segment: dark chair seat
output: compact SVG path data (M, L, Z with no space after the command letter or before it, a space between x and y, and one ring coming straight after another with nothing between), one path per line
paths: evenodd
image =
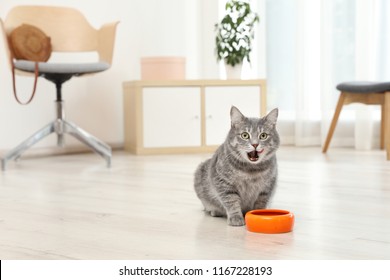
M336 88L340 91L352 93L369 93L373 92L378 93L389 91L390 91L390 82L381 82L361 81L353 81L349 82L344 82L337 85Z

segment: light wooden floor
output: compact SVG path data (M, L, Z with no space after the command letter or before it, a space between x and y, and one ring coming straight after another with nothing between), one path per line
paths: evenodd
M114 153L112 169L106 169L103 161L97 155L87 154L23 159L16 164L11 163L8 170L0 174L0 259L390 259L390 161L385 161L385 151L358 152L352 149L330 149L327 156L321 154L320 148L302 148L282 147L278 153L279 163L279 184L271 206L292 211L297 218L293 233L271 235L251 233L243 227L231 227L226 225L226 220L205 215L192 187L193 173L197 165L210 155L136 156L121 152Z

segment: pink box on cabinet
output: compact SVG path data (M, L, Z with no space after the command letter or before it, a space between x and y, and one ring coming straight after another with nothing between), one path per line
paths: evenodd
M185 72L186 62L185 57L165 57L141 57L141 80L183 80L186 78Z

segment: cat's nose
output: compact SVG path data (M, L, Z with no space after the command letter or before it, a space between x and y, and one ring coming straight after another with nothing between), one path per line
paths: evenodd
M252 146L256 149L257 148L259 144L252 144Z

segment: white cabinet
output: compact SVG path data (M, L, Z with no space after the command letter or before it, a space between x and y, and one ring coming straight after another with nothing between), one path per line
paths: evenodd
M170 147L182 147L201 146L200 108L200 89L197 87L179 87L151 88L145 87L142 92L143 102L143 136L145 148Z
M186 80L184 81L139 81L127 82L123 83L124 95L124 118L125 150L137 154L187 153L192 152L212 152L223 142L230 128L230 109L233 104L244 114L251 117L266 115L266 99L265 80Z
M244 115L252 117L260 117L260 101L259 86L219 86L215 87L205 87L205 103L206 125L206 145L219 145L223 143L230 128L230 110L233 105L237 107Z

